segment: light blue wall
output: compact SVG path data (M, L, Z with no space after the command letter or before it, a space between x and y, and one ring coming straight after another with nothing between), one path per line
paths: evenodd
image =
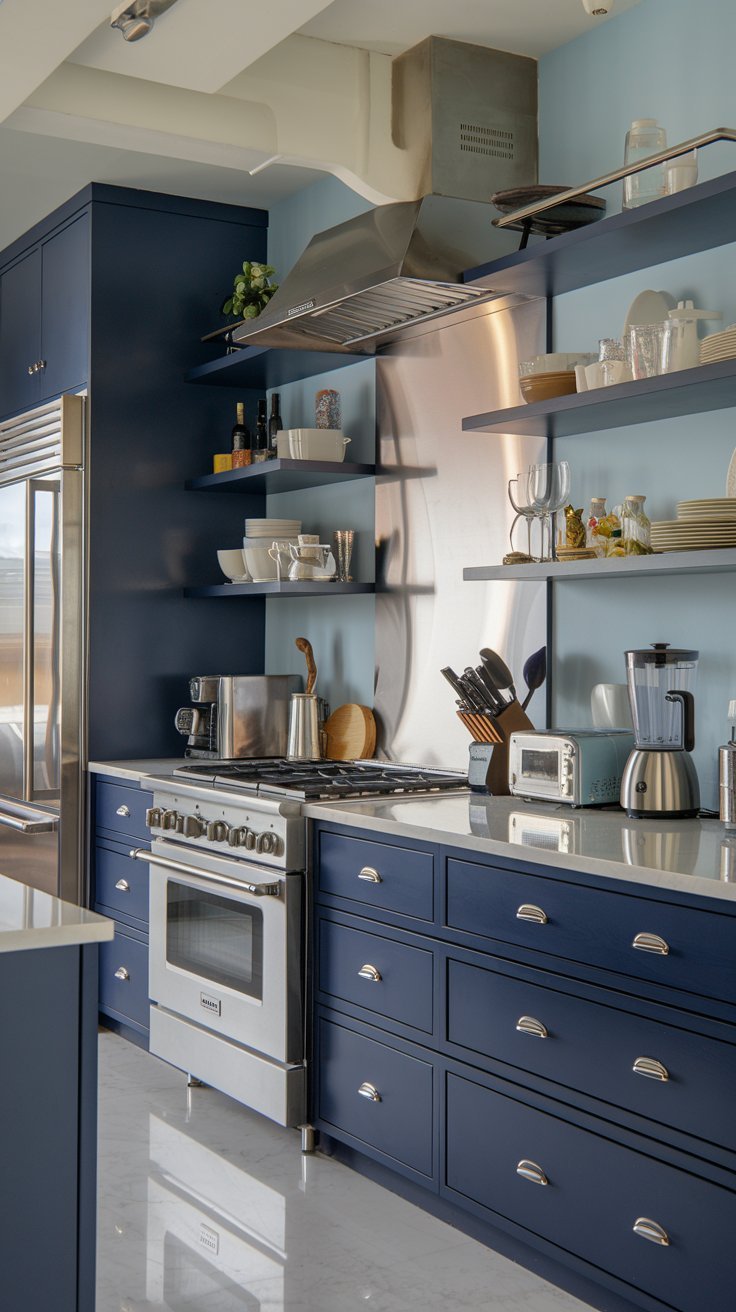
M304 660L293 644L299 635L310 638L318 667L318 690L334 708L347 701L373 706L375 606L373 595L316 598L274 599L266 604L266 671L304 674ZM319 532L328 543L335 528L353 528L357 534L352 571L356 580L374 581L375 496L373 480L368 479L268 497L267 514L302 519L304 532ZM321 387L336 388L341 394L343 431L351 440L346 459L356 462L374 464L376 447L375 365L370 359L328 374L291 384L280 391L283 427L314 427L314 396ZM327 177L271 209L269 224L269 259L282 279L314 234L370 208L369 203L332 177Z
M672 144L719 125L736 126L736 84L732 59L736 41L736 6L729 0L642 0L639 6L544 58L540 63L541 180L573 184L603 173L622 162L625 133L633 117L657 117ZM716 746L726 738L725 718L728 699L736 695L736 616L734 574L698 577L563 584L555 589L556 679L555 718L558 723L589 723L589 689L595 681L624 681L623 649L662 640L699 647L701 658L696 705L696 758L705 805L716 806ZM587 506L591 496L608 494L610 507L630 492L647 494L651 518L674 518L677 499L724 495L726 471L736 440L736 413L723 411L557 441L557 456L571 460L575 504ZM662 289L723 312L724 324L736 322L736 283L732 245L556 299L553 338L558 349L594 349L600 336L620 336L628 303L644 288ZM736 168L736 147L714 147L700 154L700 178ZM609 198L609 211L620 208L620 185Z

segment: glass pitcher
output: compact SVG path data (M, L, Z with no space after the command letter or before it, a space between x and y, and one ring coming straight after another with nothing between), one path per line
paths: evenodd
M662 751L692 750L694 697L699 651L670 648L667 643L656 643L649 649L625 651L628 687L637 748Z

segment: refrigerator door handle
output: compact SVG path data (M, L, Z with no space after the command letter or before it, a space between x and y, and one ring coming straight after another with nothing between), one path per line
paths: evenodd
M34 834L55 831L59 826L59 816L38 812L26 817L4 810L0 807L0 826L4 826L20 832Z

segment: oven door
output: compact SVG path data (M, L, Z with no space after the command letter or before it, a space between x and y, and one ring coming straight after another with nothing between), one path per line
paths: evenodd
M149 852L136 848L136 858L150 863L150 932L149 991L151 1002L278 1062L299 1062L303 1056L303 1015L302 876L277 873L259 865L195 851L157 839Z

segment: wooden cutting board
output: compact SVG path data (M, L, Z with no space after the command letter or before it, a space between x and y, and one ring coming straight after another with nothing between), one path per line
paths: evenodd
M369 759L373 757L376 745L376 724L374 715L370 708L357 704L344 704L335 710L325 722L324 730L326 735L326 755L328 759L342 760Z

